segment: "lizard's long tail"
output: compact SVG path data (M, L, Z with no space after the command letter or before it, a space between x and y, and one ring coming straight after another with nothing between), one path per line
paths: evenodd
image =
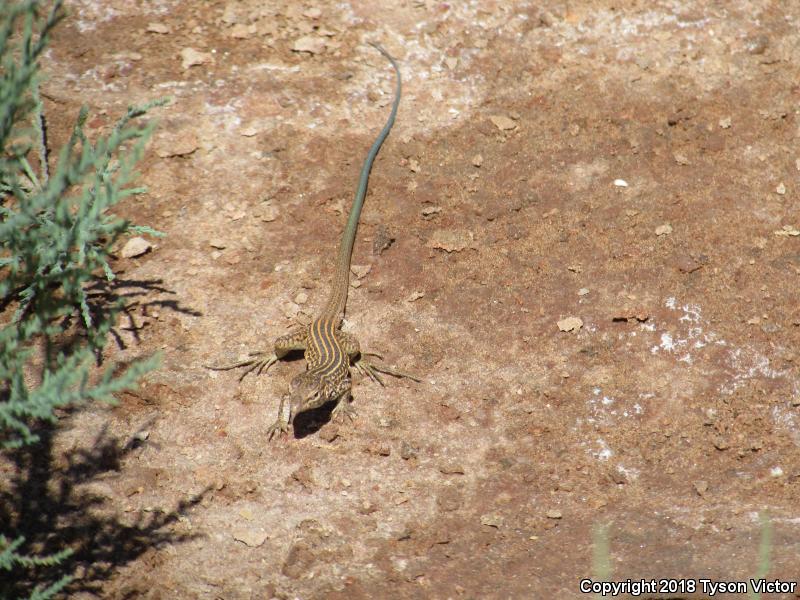
M398 65L392 56L378 44L371 43L380 53L390 61L396 73L397 79L395 97L388 120L370 148L361 170L355 197L341 241L332 288L331 294L323 313L336 319L342 319L345 309L349 284L349 274L352 252L361 211L364 203L371 167L384 141L388 135L394 123L401 96L401 75Z

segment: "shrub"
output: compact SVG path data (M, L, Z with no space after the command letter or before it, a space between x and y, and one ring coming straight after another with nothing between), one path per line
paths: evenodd
M41 2L31 1L0 2L0 448L10 449L38 442L37 427L55 424L59 408L80 405L92 400L113 401L113 393L133 387L139 378L158 364L159 356L135 363L119 375L110 367L93 379L94 363L99 359L124 303L103 291L115 278L109 262L112 247L121 236L132 233L161 234L147 227L136 226L110 213L109 209L127 197L143 193L144 189L130 186L137 174L134 168L154 127L153 123L141 125L136 120L165 99L129 108L110 133L92 143L83 132L88 110L82 107L70 136L53 161L49 157L43 108L39 93L39 62L50 34L63 15L61 0L54 0L43 16ZM69 549L47 556L25 555L24 538L9 539L0 534L0 570L27 569L58 564L69 555ZM47 598L67 584L66 578L44 589L37 589L32 597Z

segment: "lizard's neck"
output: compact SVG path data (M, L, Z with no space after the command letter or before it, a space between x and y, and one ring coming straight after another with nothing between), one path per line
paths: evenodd
M342 235L330 297L320 317L328 317L341 321L344 315L348 293L351 258L360 216L366 194L371 167L384 141L388 135L394 123L401 95L401 77L398 65L392 57L380 46L373 44L374 47L390 61L396 73L397 80L394 100L388 120L370 148L361 170L357 189L346 227Z

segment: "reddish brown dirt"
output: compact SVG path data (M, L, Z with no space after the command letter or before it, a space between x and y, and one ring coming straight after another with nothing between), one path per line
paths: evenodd
M114 408L96 407L63 421L58 448L89 446L100 432L129 444L115 468L73 490L99 499L88 510L135 526L201 495L179 518L153 526L154 535L98 573L84 566L73 597L135 598L582 598L578 583L602 567L591 548L606 525L611 579L692 578L743 580L757 573L761 511L772 518L769 578L800 579L800 384L798 380L800 237L794 234L800 194L798 4L772 1L431 2L98 2L75 1L52 43L44 87L54 140L64 139L82 101L92 107L92 135L107 131L128 105L170 94L173 104L153 112L161 124L140 167L150 193L122 207L124 216L167 233L147 255L115 264L127 280L152 283L134 316L140 330L106 358L125 361L163 351L163 366ZM370 269L351 290L345 328L396 367L420 374L423 383L355 381L356 421L338 425L317 414L298 435L267 443L265 432L300 361L279 364L266 376L246 378L206 370L268 345L296 319L308 319L326 298L336 248L365 152L387 116L393 85L392 69L367 43L378 40L401 61L406 88L396 125L375 164L352 263ZM207 55L203 64L183 68L181 55L189 47ZM578 331L561 332L557 322L571 316L583 321ZM380 255L372 247L386 233L396 241ZM316 53L292 51L305 35ZM709 597L676 593L651 597Z

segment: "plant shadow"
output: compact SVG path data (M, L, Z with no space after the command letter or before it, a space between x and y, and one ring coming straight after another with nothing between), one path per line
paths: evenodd
M12 540L22 536L26 542L16 551L20 554L46 556L68 548L73 552L58 565L30 567L19 566L10 572L0 570L0 598L30 597L36 587L42 588L58 581L66 574L74 577L61 594L68 597L79 592L102 595L104 587L118 570L148 552L197 538L200 534L183 532L178 522L210 492L208 487L192 497L180 499L174 509L125 514L114 508L107 497L87 488L122 470L123 459L140 446L135 438L125 441L109 436L105 427L90 446L68 450L62 454L57 453L53 444L56 428L49 426L38 429L41 442L3 453L0 469L0 519L4 534Z

